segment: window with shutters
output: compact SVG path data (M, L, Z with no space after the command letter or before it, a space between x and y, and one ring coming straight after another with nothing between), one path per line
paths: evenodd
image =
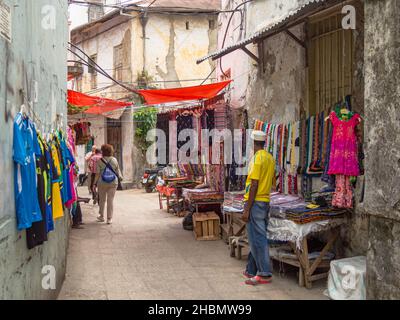
M319 17L315 17L310 20L308 26L308 39L309 89L309 114L312 115L324 110L330 108L338 102L343 101L345 96L352 95L353 58L354 60L353 34L351 30L344 30L341 23L343 16L340 11Z
M122 81L123 61L123 44L114 47L114 78L119 81Z

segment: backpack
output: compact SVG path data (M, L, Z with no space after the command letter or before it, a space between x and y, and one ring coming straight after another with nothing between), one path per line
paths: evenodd
M117 177L117 175L114 170L109 163L105 162L104 159L101 159L101 160L106 166L103 172L101 177L104 182L107 183L112 183Z

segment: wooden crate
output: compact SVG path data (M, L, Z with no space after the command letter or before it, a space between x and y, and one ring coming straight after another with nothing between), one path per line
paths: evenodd
M204 213L197 213L193 214L193 228L196 240L220 240L220 219L218 215L214 212L206 212Z

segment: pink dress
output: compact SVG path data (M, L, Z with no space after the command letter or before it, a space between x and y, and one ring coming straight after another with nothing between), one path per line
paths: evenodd
M330 119L333 125L333 131L329 167L328 174L331 175L359 176L360 174L358 159L358 154L357 139L355 129L360 122L360 118L359 114L355 114L350 120L340 120L337 116L335 112L331 112Z

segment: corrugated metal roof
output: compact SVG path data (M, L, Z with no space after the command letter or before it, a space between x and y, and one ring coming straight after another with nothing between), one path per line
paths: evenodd
M245 39L240 41L234 45L228 46L216 52L210 54L197 60L197 64L211 58L214 60L236 50L253 42L258 39L267 37L275 34L280 32L282 28L288 27L292 24L310 15L326 9L330 7L347 1L345 0L308 0L300 7L295 10L288 13L284 18L269 25L254 33L249 37Z

